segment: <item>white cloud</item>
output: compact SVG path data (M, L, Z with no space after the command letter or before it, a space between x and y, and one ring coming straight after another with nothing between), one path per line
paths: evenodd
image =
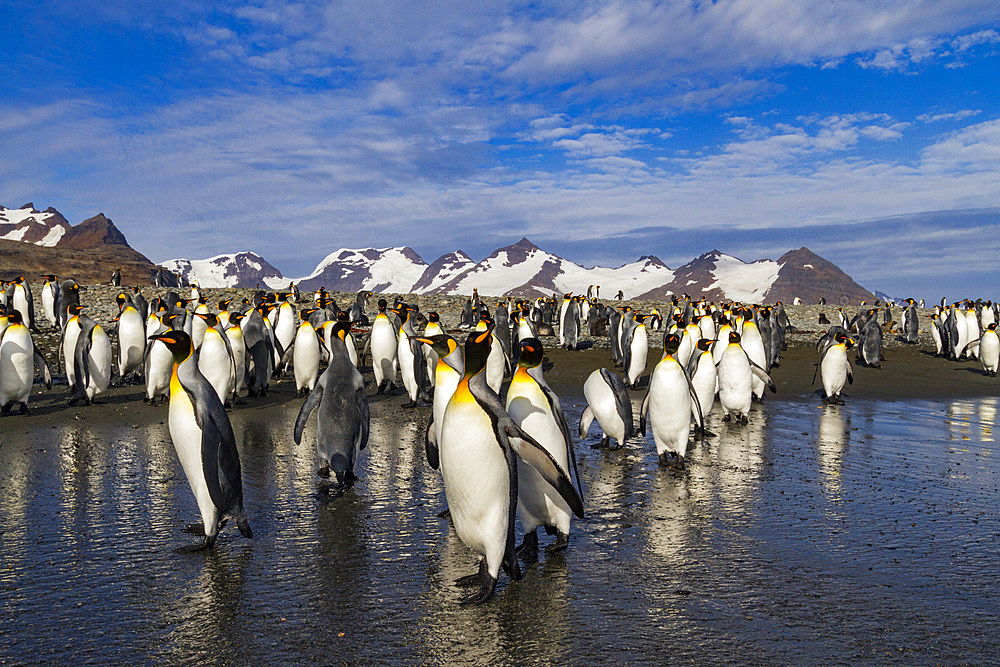
M980 114L981 110L975 110L966 109L955 112L932 114L921 114L915 118L922 123L929 123L945 121L960 121Z

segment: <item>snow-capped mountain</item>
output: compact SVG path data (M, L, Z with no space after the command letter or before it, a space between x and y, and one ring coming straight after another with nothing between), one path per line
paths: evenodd
M70 231L71 227L69 223L58 211L51 207L41 212L35 209L33 203L29 202L17 209L10 209L0 206L0 239L25 242L48 247L54 246Z
M428 266L420 256L410 248L405 246L377 249L373 248L357 249L340 249L324 258L310 275L296 281L300 289L313 290L323 286L329 291L352 292L363 290L391 293L409 293L416 282L422 277Z
M286 289L290 281L282 277L281 272L254 252L244 251L233 254L224 254L202 260L174 259L160 263L164 268L183 277L189 282L196 282L203 288L246 287L266 287L272 289Z
M410 290L415 293L436 293L438 289L476 265L474 261L465 253L461 250L445 254L428 266L424 272Z
M585 293L589 285L604 285L606 294L611 297L620 288L626 298L631 298L654 287L669 282L674 273L656 257L646 257L616 269L597 267L589 269L542 250L523 237L518 243L498 249L485 259L429 292L440 294L469 294L475 288L483 295L515 295L529 297L565 293Z
M797 297L808 303L815 303L824 298L831 303L847 303L873 299L873 295L855 282L839 268L806 248L786 252L777 260L763 259L748 263L714 249L677 268L673 280L639 295L643 299L666 299L673 295L699 296L716 301L740 301L746 303L772 303L778 301L791 302Z

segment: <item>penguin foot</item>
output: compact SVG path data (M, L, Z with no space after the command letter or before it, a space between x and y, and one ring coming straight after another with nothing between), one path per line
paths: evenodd
M481 558L479 565L479 569L475 574L467 575L455 580L455 585L459 587L466 587L480 585L485 577L489 576L485 558Z
M489 601L493 596L496 585L496 579L487 573L483 574L479 591L472 595L463 598L460 602L462 604L473 604L478 605Z
M740 421L742 425L746 425L750 422L749 421L748 415L744 415L746 414L740 416Z
M451 514L450 509L445 509L437 514L437 517L442 518L446 518L450 519L451 518Z
M608 448L610 444L610 437L606 435L601 439L600 446L602 448Z
M526 532L522 543L515 550L515 555L527 564L537 562L539 553L538 544L538 537L536 531Z
M558 532L556 541L545 547L546 553L555 553L565 551L568 546L568 534Z
M188 545L179 548L175 550L177 553L184 554L192 554L208 550L214 547L216 539L215 536L207 537L204 542L196 544Z
M330 468L328 463L316 471L321 478L326 479L330 478Z
M182 529L182 532L188 533L194 535L201 536L205 536L205 532L203 523L200 522L196 523L189 524Z
M728 422L732 421L732 416L730 413L726 413L723 417L721 421Z

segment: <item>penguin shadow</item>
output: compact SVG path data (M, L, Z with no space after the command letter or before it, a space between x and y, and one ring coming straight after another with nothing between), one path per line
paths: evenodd
M316 484L316 492L314 495L315 500L322 506L331 504L348 495L354 496L353 490L354 485L360 480L346 481L342 484L323 480Z
M970 366L960 367L951 369L955 372L966 372L986 377L990 377L990 374L984 369L980 367Z
M578 341L574 349L577 351L587 350L594 347L594 342L589 340L584 340L582 341Z

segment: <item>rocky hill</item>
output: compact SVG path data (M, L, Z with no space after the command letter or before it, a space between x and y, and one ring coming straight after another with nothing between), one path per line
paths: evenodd
M149 285L158 267L141 254L130 247L125 237L109 218L100 213L72 227L60 213L51 208L39 214L30 203L19 209L0 209L0 262L0 279L8 280L22 274L31 282L38 282L47 274L73 278L83 284L107 284L115 268L121 271L123 284Z

